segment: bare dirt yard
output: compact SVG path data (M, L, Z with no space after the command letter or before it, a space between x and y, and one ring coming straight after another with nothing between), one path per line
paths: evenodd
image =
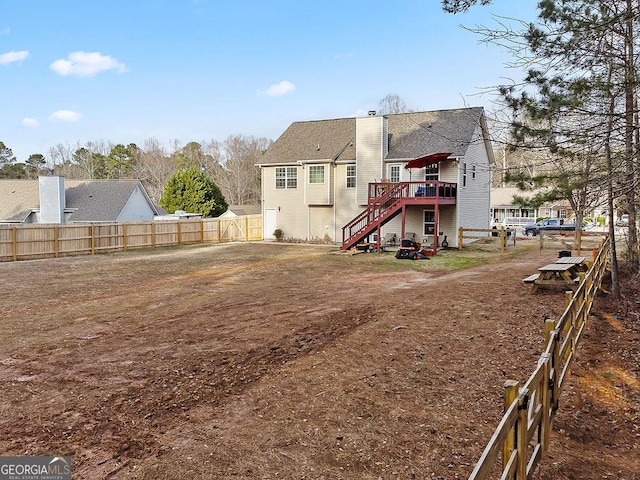
M504 254L489 250L445 251L426 261L396 260L392 254L339 254L331 247L272 243L209 245L0 264L0 455L71 455L76 479L467 479L501 417L505 380L525 381L533 370L543 348L543 320L561 316L565 295L560 291L531 292L521 280L557 257L557 250L540 250L528 239ZM638 284L628 283L623 301L612 303L605 284L585 334L551 434L551 449L536 472L537 479L640 479L640 420Z

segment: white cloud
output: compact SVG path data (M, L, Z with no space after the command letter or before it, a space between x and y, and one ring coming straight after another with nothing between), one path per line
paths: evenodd
M32 118L26 117L22 120L22 125L26 127L29 127L34 128L39 126L40 122L37 120Z
M285 80L280 82L269 87L264 93L268 96L281 96L286 94L295 90L296 86L291 82Z
M80 113L68 110L59 110L50 115L49 120L53 121L68 122L75 122L81 119L84 116Z
M27 58L29 53L26 49L22 51L13 51L6 53L0 55L0 65L5 65L14 62L21 61Z
M66 59L59 59L53 62L50 66L51 70L60 75L65 76L73 75L82 77L93 76L101 72L111 70L117 70L120 74L128 71L126 65L119 62L114 58L108 55L103 55L99 52L87 52L79 51L70 53Z

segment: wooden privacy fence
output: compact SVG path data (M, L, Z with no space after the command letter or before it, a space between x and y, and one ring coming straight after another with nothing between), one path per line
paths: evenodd
M495 228L489 229L480 229L459 227L458 236L458 249L462 250L464 246L464 238L470 238L474 239L483 238L476 235L465 235L465 232L471 232L475 233L479 232L484 233L488 233L492 236L499 237L498 239L502 254L505 252L510 237L514 246L515 245L516 237L516 230L508 228L502 227L499 229Z
M138 222L123 223L63 224L48 224L0 225L0 261L8 261L121 251L137 248L144 248L199 243L218 243L234 241L255 241L262 240L262 215L250 215L240 217Z
M538 361L537 368L521 388L519 382L511 381L505 382L505 413L468 480L478 480L492 478L523 480L532 478L535 469L548 448L553 419L559 405L559 398L568 376L571 364L597 292L601 284L608 264L610 247L609 239L605 238L597 253L592 267L587 273L575 292L566 292L567 307L558 321L545 320L545 350Z

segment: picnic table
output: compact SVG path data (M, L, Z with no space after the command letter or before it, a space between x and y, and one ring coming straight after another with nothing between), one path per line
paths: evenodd
M557 259L555 263L560 264L571 264L576 265L576 269L580 272L585 272L589 270L591 262L586 257L582 256L573 256L569 257L562 257Z
M526 278L522 281L526 283L532 283L532 293L534 293L542 286L556 285L569 286L574 289L577 285L579 280L579 264L573 262L567 263L560 263L556 262L539 268L539 273Z

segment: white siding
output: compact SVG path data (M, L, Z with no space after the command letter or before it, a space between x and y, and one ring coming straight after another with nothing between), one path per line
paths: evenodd
M446 160L440 163L439 172L439 181L446 182L455 183L459 183L458 172L458 162L455 160Z
M468 228L489 228L490 220L490 175L488 159L485 144L482 139L480 126L478 126L468 148L465 156L460 159L458 166L458 183L457 196L458 218L456 229L460 226ZM467 164L467 176L466 187L461 186L463 182L462 175L463 163ZM476 173L474 180L472 173L474 165Z
M121 222L130 221L144 221L153 220L154 214L152 207L150 206L146 196L142 192L138 186L136 188L130 197L122 210L118 216L117 221Z
M357 201L359 205L366 205L368 200L368 183L378 181L382 179L383 159L383 154L386 143L383 138L386 133L385 125L386 121L384 117L380 116L369 116L356 119L356 153L357 175Z
M269 166L262 169L263 207L263 212L267 209L276 209L276 228L282 229L285 237L289 238L308 239L308 208L305 202L304 193L304 188L306 181L304 174L305 171L300 167L296 167L297 171L297 188L281 189L275 189L275 177L276 167ZM281 221L287 223L282 225Z
M329 163L320 164L316 163L311 164L306 164L302 170L304 173L304 179L306 191L306 203L309 205L331 205L333 201L332 179L334 167ZM309 181L309 173L312 166L320 166L324 167L324 182L311 184ZM299 180L299 187L300 185L300 178Z
M40 209L40 223L51 223L55 224L64 223L65 219L64 215L65 201L64 177L56 176L40 176L39 181Z
M347 164L337 164L335 171L334 179L335 181L334 188L335 190L334 207L332 214L334 217L332 238L336 242L342 242L342 227L362 212L363 207L358 205L356 199L359 187L362 181L358 175L358 167L356 167L356 188L346 188L346 174Z

